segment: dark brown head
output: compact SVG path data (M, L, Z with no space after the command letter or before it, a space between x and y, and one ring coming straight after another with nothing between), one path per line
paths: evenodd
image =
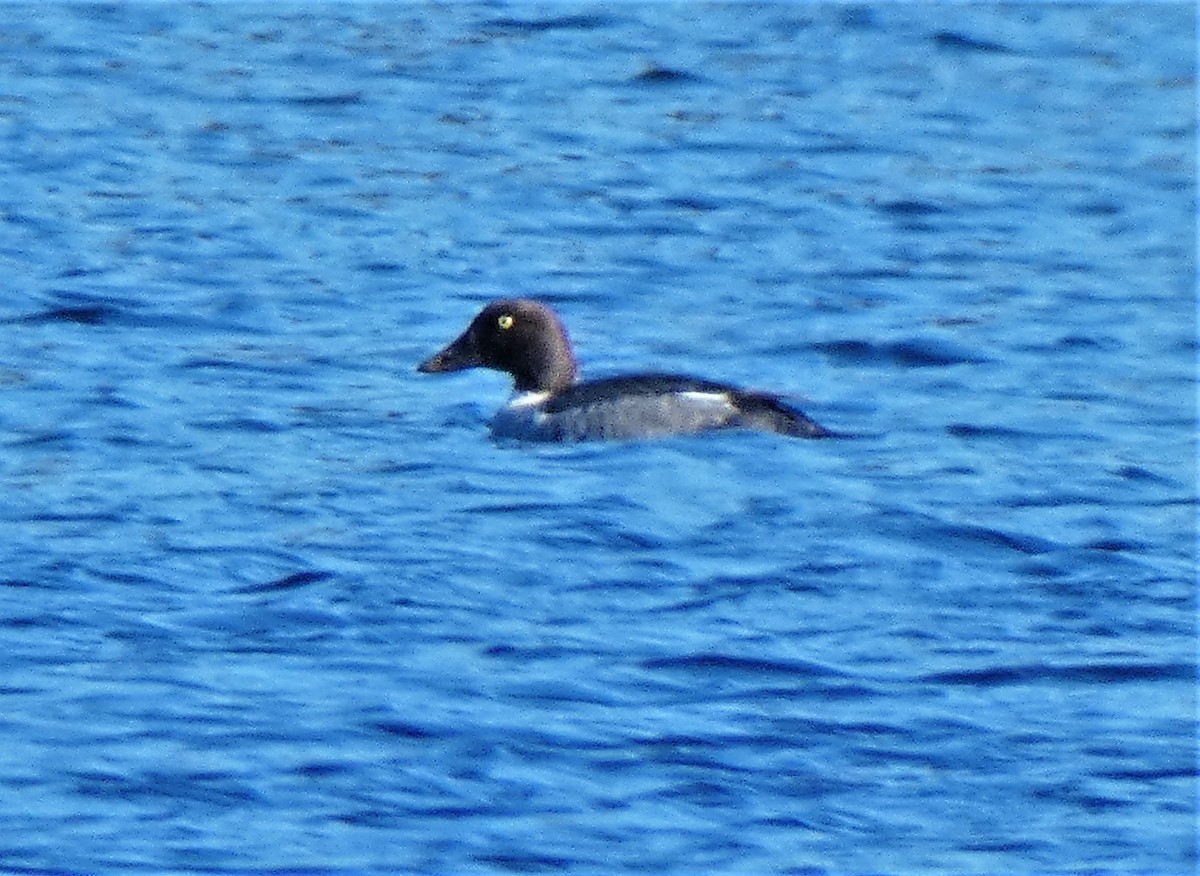
M544 305L527 299L493 301L483 309L459 337L442 350L419 365L417 370L424 373L449 372L478 367L490 368L512 374L516 391L556 391L572 384L576 376L576 365L565 330L553 311Z

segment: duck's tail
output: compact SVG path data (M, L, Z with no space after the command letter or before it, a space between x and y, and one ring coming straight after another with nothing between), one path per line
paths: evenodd
M786 404L775 396L763 393L738 393L735 400L739 412L738 421L739 425L766 430L787 436L807 438L828 438L849 437L848 435L829 430L800 411Z

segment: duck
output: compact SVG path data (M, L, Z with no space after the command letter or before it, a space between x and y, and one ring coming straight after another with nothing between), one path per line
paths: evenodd
M746 390L722 382L677 374L646 372L580 381L577 362L563 322L549 306L533 299L513 298L488 302L458 337L417 366L418 372L430 374L484 368L506 373L513 378L513 395L491 420L491 432L498 438L562 442L651 438L728 429L754 429L802 439L841 437L772 393Z

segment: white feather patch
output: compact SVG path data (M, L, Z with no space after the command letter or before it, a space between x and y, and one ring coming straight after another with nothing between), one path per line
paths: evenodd
M546 391L528 391L517 394L513 397L508 404L509 407L514 409L531 407L540 404L548 398L550 393Z
M687 399L689 402L714 408L720 408L727 409L732 406L728 393L720 392L685 391L678 394L681 398Z

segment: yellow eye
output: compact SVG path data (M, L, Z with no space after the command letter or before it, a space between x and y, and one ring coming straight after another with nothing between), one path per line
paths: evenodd
M497 321L498 327L502 330L508 330L513 326L514 322L512 315L506 313L500 316Z

